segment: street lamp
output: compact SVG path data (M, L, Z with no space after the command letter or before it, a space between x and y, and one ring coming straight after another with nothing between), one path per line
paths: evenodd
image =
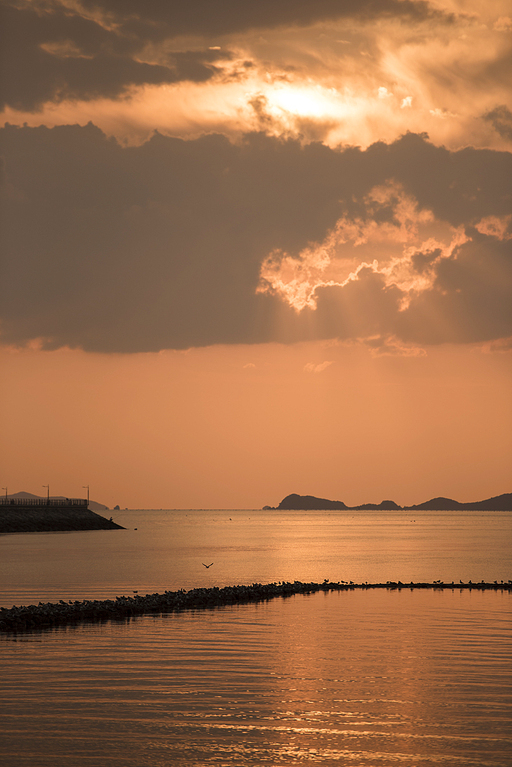
M48 506L50 501L49 492L49 485L50 484L41 486L47 488L47 504Z
M2 487L2 490L5 490L5 494L6 502L7 502L8 495L8 491L7 487Z
M81 486L84 488L82 489L87 489L87 505L89 505L89 485L85 486Z

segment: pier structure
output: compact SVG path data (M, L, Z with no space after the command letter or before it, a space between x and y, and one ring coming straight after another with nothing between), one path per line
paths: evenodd
M10 506L19 509L25 507L60 507L76 507L87 508L89 502L87 499L75 498L25 498L0 496L0 506Z
M88 530L102 530L123 529L120 525L113 522L112 518L107 519L89 509L89 500L84 498L18 497L9 497L2 496L0 500L0 534L11 533L66 532Z

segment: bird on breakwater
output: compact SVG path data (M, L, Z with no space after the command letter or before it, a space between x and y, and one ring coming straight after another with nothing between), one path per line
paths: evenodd
M61 601L56 604L40 602L36 605L7 608L0 607L0 638L5 633L15 633L26 631L51 629L56 626L75 625L83 622L128 619L135 615L152 614L159 612L170 612L191 609L215 608L227 604L254 603L292 594L307 594L327 590L368 589L395 589L405 585L398 582L377 583L365 585L360 584L322 583L304 583L297 581L290 583L281 581L277 584L253 584L249 586L237 586L194 589L186 592L183 588L176 592L167 591L163 594L149 594L135 598L117 597L113 600L85 600L81 602L76 600L71 604ZM476 588L491 589L512 593L512 580L507 584L497 585L487 581L484 585L475 584ZM453 588L447 584L421 583L415 584L411 581L410 588ZM463 584L467 589L472 587L468 584Z
M214 563L213 562L208 565L204 563L202 563L205 568L209 569Z

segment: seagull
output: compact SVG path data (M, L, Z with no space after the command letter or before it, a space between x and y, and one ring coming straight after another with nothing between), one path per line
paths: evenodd
M209 569L214 563L213 562L208 565L203 563L202 563L205 568Z

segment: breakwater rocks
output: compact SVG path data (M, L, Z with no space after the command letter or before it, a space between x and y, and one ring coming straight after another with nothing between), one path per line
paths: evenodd
M0 631L10 633L38 630L87 622L102 622L110 620L123 620L142 615L188 610L209 609L228 605L261 602L280 597L285 598L297 594L309 594L321 591L345 591L379 589L397 590L404 589L466 589L502 591L512 592L512 581L444 583L440 581L429 583L407 583L397 582L375 583L330 582L326 580L322 583L284 582L275 583L192 589L188 591L183 590L129 597L123 596L107 600L91 600L49 603L0 609Z
M85 506L47 505L21 506L23 505L0 505L0 533L51 532L125 529L114 522L90 510Z

